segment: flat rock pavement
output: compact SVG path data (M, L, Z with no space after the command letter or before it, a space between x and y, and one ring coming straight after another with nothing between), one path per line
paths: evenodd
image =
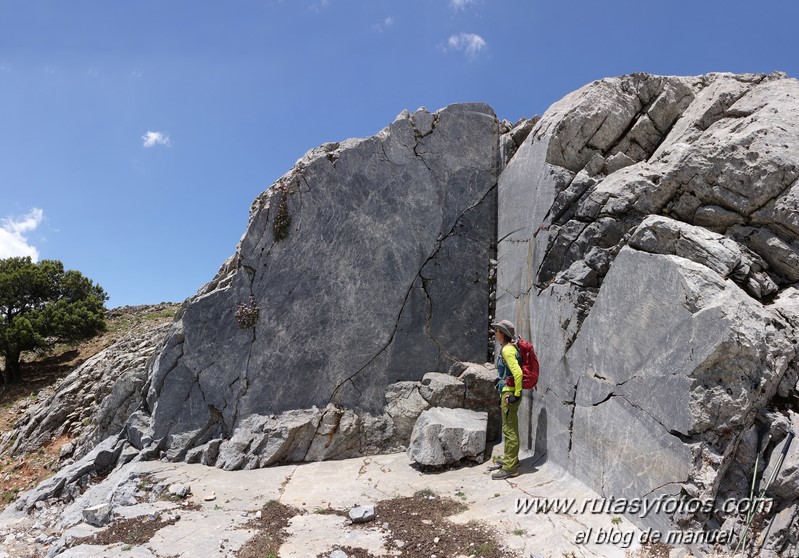
M288 528L290 535L279 551L280 558L306 558L329 555L338 546L364 549L375 555L396 556L396 549L389 551L384 533L377 529L345 529L345 516L317 513L326 508L347 511L357 505L367 505L428 490L464 503L468 509L450 518L455 524L476 520L499 531L498 539L517 557L626 557L638 548L639 529L619 514L593 513L516 513L519 506L536 498L574 499L576 508L598 496L552 463L532 464L532 458L523 460L520 476L505 480L492 480L486 464L427 474L414 468L404 453L282 466L256 470L227 472L217 468L179 463L151 462L135 463L136 476L147 478L147 482L190 485L189 507L174 502L162 501L114 507L115 519L148 515L160 510L163 517L179 513L181 519L160 529L147 543L139 546L117 544L106 546L79 544L66 549L57 556L75 558L231 557L256 531L244 527L267 502L275 500L304 511L292 519ZM1 527L3 533L22 531L33 538L32 519L26 518ZM81 523L62 534L62 540L99 533L97 528ZM598 533L612 530L633 539L629 546L623 539L613 543L595 544ZM590 533L591 543L576 544L581 533ZM0 551L0 556L17 556L9 548ZM381 522L379 513L374 525Z

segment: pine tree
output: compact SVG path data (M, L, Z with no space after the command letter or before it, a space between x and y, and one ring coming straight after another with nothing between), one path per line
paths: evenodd
M29 257L0 259L0 352L5 358L5 380L8 384L21 382L20 359L23 351L46 351L58 343L72 343L89 338L105 330L104 305L107 295L101 287L77 271L71 270L65 271L62 262L54 260L43 260L34 264Z

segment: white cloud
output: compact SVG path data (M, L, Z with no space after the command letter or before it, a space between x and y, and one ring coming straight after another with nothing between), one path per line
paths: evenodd
M394 19L392 16L388 16L381 22L377 24L373 25L373 29L379 32L383 32L390 28L394 25Z
M462 51L469 57L473 58L481 51L487 48L487 43L480 35L468 33L459 33L461 34L449 36L447 50Z
M475 3L475 0L450 0L449 4L452 9L456 11L465 9L469 5Z
M18 217L4 218L0 227L0 258L19 257L29 256L33 261L37 261L39 256L38 250L29 244L25 234L35 230L41 223L43 219L43 210L34 207L26 216Z
M172 146L171 140L168 135L162 132L158 131L147 131L145 135L142 136L143 142L143 147L148 148L153 147L158 145L162 145L168 147Z

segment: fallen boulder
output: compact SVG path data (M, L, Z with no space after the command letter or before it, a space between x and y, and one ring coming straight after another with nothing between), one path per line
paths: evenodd
M412 461L424 467L439 467L456 464L464 460L470 460L478 463L482 462L486 446L487 413L472 411L465 409L432 408L422 413L417 421L412 434L407 454Z

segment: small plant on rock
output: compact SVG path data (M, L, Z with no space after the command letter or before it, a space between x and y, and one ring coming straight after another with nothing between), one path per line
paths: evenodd
M254 296L250 295L248 304L247 305L240 303L237 306L235 314L238 324L241 329L253 329L257 323L260 313L260 309L257 304Z

